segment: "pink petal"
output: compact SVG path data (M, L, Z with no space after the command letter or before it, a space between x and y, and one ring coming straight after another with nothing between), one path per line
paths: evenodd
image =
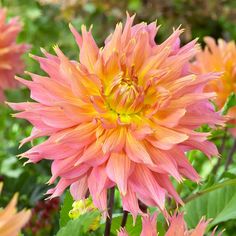
M123 196L125 196L127 192L127 185L128 179L129 177L132 172L133 168L131 168L131 162L130 160L125 154L121 153L112 153L108 161L106 168L106 172L108 176L111 180L117 184L119 190Z
M88 188L88 183L87 185L88 180L88 176L86 175L83 176L77 181L71 184L70 189L71 195L73 196L74 200L80 200L84 198L85 198Z
M126 152L129 158L133 161L139 163L143 163L147 164L154 165L154 164L144 145L140 142L135 139L131 134L127 133L126 142Z

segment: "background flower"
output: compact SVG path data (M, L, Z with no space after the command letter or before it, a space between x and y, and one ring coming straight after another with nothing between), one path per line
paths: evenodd
M196 227L196 228L189 230L188 229L186 222L185 222L183 213L179 213L177 216L177 214L173 215L170 221L170 225L169 228L166 233L165 236L174 236L172 235L181 236L204 236L205 233L210 220L206 221L203 219L201 219ZM216 235L215 233L216 227L215 229L210 236L212 236ZM220 233L217 235L219 236L222 234Z
M4 96L3 92L5 89L14 88L18 85L18 82L14 79L14 75L22 73L24 68L24 64L21 58L22 54L26 52L30 45L22 44L17 44L16 39L18 35L21 30L21 25L18 18L13 18L8 22L6 22L6 9L0 8L0 65L0 101L4 100Z
M174 214L170 219L170 223L168 228L165 234L165 236L204 236L204 234L208 225L209 221L210 220L206 221L202 218L196 227L196 228L189 230L188 229L186 222L185 222L183 213L178 213L180 214ZM142 229L141 236L157 236L157 214L155 213L152 215L148 214L142 218ZM126 229L122 229L118 232L118 236L126 236L130 235L124 230ZM215 232L216 228L215 228L211 235L212 236L216 235ZM219 236L222 234L220 233L217 235Z
M18 236L20 231L30 218L31 214L30 210L23 210L17 213L16 205L18 196L16 193L10 202L6 207L5 209L0 209L0 235L3 236ZM0 185L0 191L1 193L2 186L2 182Z
M156 236L157 234L157 229L156 225L157 221L157 213L152 214L154 215L147 215L142 217L142 229L141 236Z
M210 37L205 37L206 47L202 51L197 54L196 59L193 64L193 70L197 73L206 73L211 71L222 72L222 74L218 80L210 81L206 87L206 91L211 92L216 92L217 96L214 100L219 109L222 109L228 97L232 92L236 93L236 60L235 62L236 54L236 46L234 41L227 42L222 39L218 39L218 46L214 39ZM229 123L236 125L236 107L233 107L229 110L227 115L231 118ZM231 130L235 137L236 135L236 128L232 129Z

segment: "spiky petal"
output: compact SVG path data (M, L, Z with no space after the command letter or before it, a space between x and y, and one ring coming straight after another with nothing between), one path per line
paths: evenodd
M170 224L165 236L203 236L206 231L207 226L210 221L206 221L203 219L201 219L195 229L188 230L187 224L184 220L184 215L181 213L177 214L174 214L170 219ZM142 229L141 236L157 236L157 214L155 213L152 215L148 214L142 217ZM118 233L118 236L129 236L125 229L121 229ZM217 236L215 232L216 228L212 232L211 236ZM222 236L222 233L219 233L218 236Z
M204 220L204 218L201 219L195 229L188 230L188 228L186 222L184 221L184 217L183 213L178 213L180 214L175 214L171 217L170 221L170 225L169 228L166 233L165 236L174 236L172 235L181 236L204 236L207 227L210 221L211 220ZM214 230L211 235L212 236L216 235ZM220 233L217 235L219 236L222 234Z
M142 231L140 236L156 236L157 234L157 229L156 225L157 217L157 213L152 214L154 215L150 215L144 216L142 218Z

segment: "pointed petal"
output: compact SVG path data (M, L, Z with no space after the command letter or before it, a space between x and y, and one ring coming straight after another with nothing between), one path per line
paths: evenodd
M106 168L106 172L108 176L111 180L117 184L119 190L123 196L125 196L127 192L127 185L128 179L132 171L131 165L131 161L130 160L125 154L121 153L112 153L108 161Z
M88 177L89 176L85 175L78 180L78 181L71 184L70 189L71 194L76 201L85 198L88 188Z
M129 158L133 161L139 163L143 163L151 165L155 165L154 164L144 145L139 141L137 140L128 132L127 134L126 141L126 152Z

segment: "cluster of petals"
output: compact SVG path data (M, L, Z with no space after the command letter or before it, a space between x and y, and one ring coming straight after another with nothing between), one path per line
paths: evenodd
M184 215L181 213L177 214L174 214L170 219L170 224L165 236L204 236L204 234L208 225L209 221L210 220L206 221L203 219L201 219L195 229L188 230L187 224L186 223L184 219ZM152 216L150 215L143 216L142 221L142 231L140 235L141 236L157 236L157 228L156 224L157 218L157 214L154 213ZM126 230L122 229L118 232L118 236L129 236ZM215 232L216 228L215 228L211 235L212 236L216 235ZM217 235L219 236L222 234L220 233Z
M16 193L10 202L6 207L5 209L0 209L0 235L3 236L18 236L20 231L29 220L31 215L31 214L30 210L23 210L19 212L18 213L16 207L17 199L18 195ZM1 186L2 188L2 183Z
M22 73L24 68L24 64L21 58L22 54L28 50L29 46L25 44L17 44L16 39L22 27L18 19L19 18L11 18L8 23L6 20L6 9L0 8L0 101L4 101L4 96L3 91L6 89L13 88L17 87L18 83L14 78L15 75Z
M149 206L158 206L161 210L165 209L165 197L173 197L178 203L182 203L170 180L171 175L179 182L186 178L199 182L199 176L189 162L186 156L186 151L195 149L203 151L208 157L219 155L216 146L207 140L209 133L202 133L195 130L204 124L212 126L223 124L223 120L208 100L214 98L215 94L202 91L206 83L219 77L218 73L210 73L199 75L191 73L189 61L195 54L198 47L195 40L181 47L180 40L181 29L176 29L164 42L157 44L155 40L158 29L155 22L150 24L142 23L132 26L134 18L128 15L125 27L120 23L116 26L115 30L105 41L104 47L99 48L92 37L91 28L87 31L85 26L82 26L82 36L70 25L71 30L80 49L79 62L69 60L58 47L54 47L56 56L42 50L46 57L32 56L39 62L42 69L46 72L48 76L42 76L31 73L32 81L17 78L31 90L31 98L36 102L12 103L8 104L15 110L21 111L14 116L26 119L34 125L31 136L23 140L21 144L42 136L48 136L47 140L25 152L20 156L28 158L28 162L36 163L43 159L52 160L51 170L52 174L49 184L53 183L59 178L56 187L48 191L52 198L61 195L68 186L75 200L83 199L87 192L91 194L94 204L102 211L107 212L107 191L112 187L117 186L121 196L124 210L131 212L134 217L141 212L139 207L138 200Z
M222 109L228 97L232 93L236 93L236 45L234 41L227 42L222 39L218 39L218 45L213 38L209 37L205 37L206 47L196 55L196 59L193 64L193 71L200 74L207 73L211 71L218 72L222 72L222 74L218 80L214 80L209 82L206 87L204 91L211 92L216 92L217 96L214 101L219 109ZM236 107L232 107L227 114L230 118L229 123L230 123L236 126ZM236 136L236 127L231 129L233 135Z

